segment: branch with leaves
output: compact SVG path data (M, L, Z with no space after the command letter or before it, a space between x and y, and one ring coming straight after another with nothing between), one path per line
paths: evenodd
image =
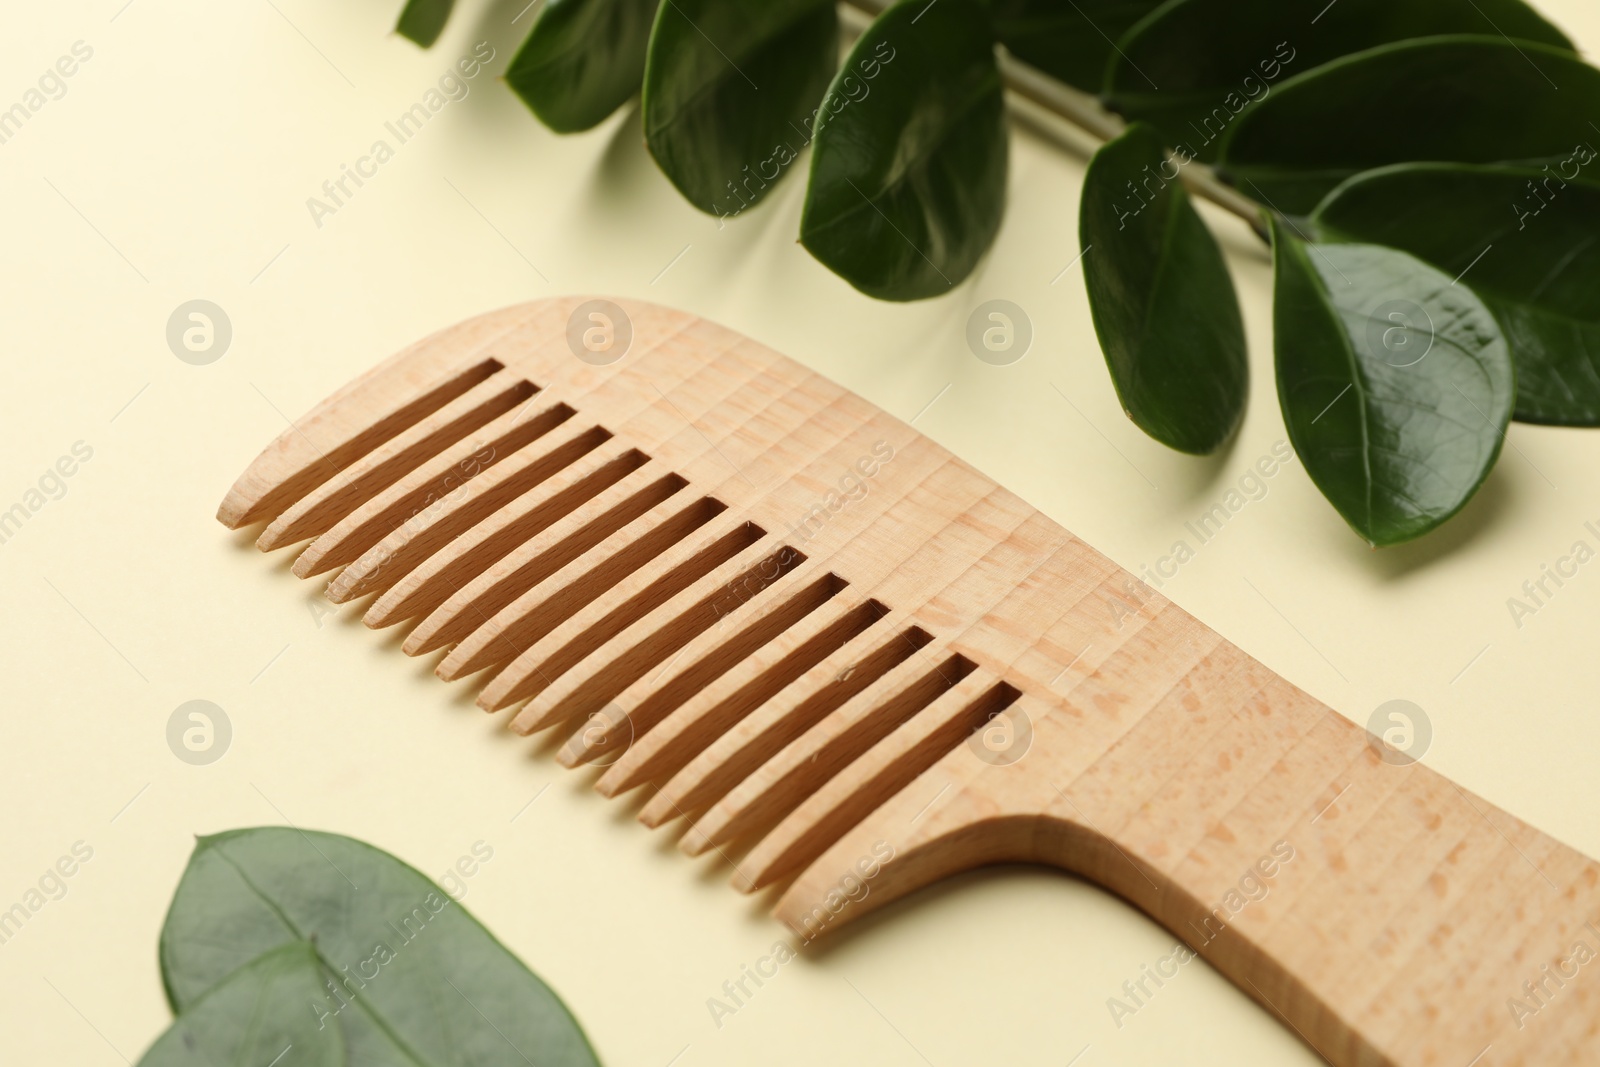
M505 78L543 123L561 133L590 129L639 94L647 148L671 182L699 210L728 219L761 202L811 148L799 240L821 262L866 295L899 302L944 295L968 277L994 240L1005 209L1008 87L1105 140L1085 176L1079 220L1090 309L1115 389L1130 418L1155 439L1186 453L1207 454L1227 445L1243 418L1249 368L1241 314L1223 256L1189 196L1198 194L1245 218L1273 248L1276 384L1290 440L1315 484L1356 531L1374 546L1418 538L1461 510L1489 474L1512 420L1571 426L1600 425L1600 71L1582 62L1564 34L1521 0L909 0L849 0L874 18L840 62L840 15L835 0L547 0ZM410 0L398 29L429 46L447 22L452 0Z

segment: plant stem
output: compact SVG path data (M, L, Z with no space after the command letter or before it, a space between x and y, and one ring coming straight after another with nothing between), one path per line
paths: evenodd
M1008 90L1103 141L1109 141L1120 135L1127 125L1122 118L1104 108L1097 98L1049 76L1002 50L999 60L1003 81ZM1258 236L1267 237L1260 206L1220 180L1210 166L1197 162L1183 164L1181 175L1184 185L1194 194L1211 202L1244 220ZM892 5L893 0L841 0L845 4L875 19Z

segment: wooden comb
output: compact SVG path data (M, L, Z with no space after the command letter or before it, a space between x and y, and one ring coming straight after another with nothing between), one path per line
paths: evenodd
M263 551L310 540L292 567L302 577L337 571L326 592L335 603L370 596L367 625L413 624L403 649L412 656L444 649L441 678L483 677L479 704L491 711L519 704L513 730L570 729L560 762L605 764L596 787L609 796L652 785L640 819L652 828L681 818L686 853L742 849L734 883L746 891L787 882L774 913L806 940L954 872L1007 860L1057 865L1126 898L1168 928L1337 1066L1600 1063L1600 967L1579 969L1600 949L1600 866L1386 746L1264 667L1015 496L873 405L753 341L689 314L637 302L558 298L490 312L409 347L327 399L264 450L229 492L217 516L229 528L264 522Z

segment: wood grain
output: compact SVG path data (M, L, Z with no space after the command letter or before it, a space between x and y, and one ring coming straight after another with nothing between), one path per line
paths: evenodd
M1147 911L1336 1065L1422 1067L1600 1063L1600 976L1578 966L1600 952L1600 866L1418 764L1398 759L1361 728L1302 693L1072 535L898 420L759 344L691 315L628 300L609 305L632 329L626 353L604 365L568 340L592 325L589 299L569 297L494 311L423 340L334 394L266 449L227 495L218 518L231 528L265 521L264 550L314 535L294 567L302 576L341 568L329 589L336 601L375 593L369 625L415 621L406 652L449 649L439 673L476 679L485 708L516 706L515 729L568 729L562 763L601 762L600 791L656 790L640 816L651 827L677 822L685 852L743 848L733 878L745 890L787 881L775 914L806 941L957 871L1008 860L1051 864L1096 882Z

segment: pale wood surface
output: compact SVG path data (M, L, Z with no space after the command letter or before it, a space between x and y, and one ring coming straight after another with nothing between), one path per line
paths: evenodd
M741 888L788 882L776 912L807 938L964 868L1011 859L1059 865L1126 897L1179 935L1334 1064L1582 1064L1600 1058L1600 993L1550 976L1600 914L1600 867L1420 765L1387 763L1364 730L1300 692L1039 513L894 418L754 342L687 314L624 300L635 337L623 360L595 367L568 350L569 297L504 309L431 336L356 381L285 432L241 477L218 514L231 527L270 520L263 548L319 533L294 566L302 576L346 566L329 591L340 600L381 592L366 616L376 626L422 617L405 649L413 654L459 643L448 676L491 667L479 702L494 709L526 700L512 725L574 729L562 761L604 760L603 792L665 784L641 816L655 826L683 813L685 851L728 848ZM578 487L635 449L649 460L591 494ZM1534 1003L1525 982L1563 1009L1517 1020L1509 1001ZM1027 748L984 747L1008 733Z

